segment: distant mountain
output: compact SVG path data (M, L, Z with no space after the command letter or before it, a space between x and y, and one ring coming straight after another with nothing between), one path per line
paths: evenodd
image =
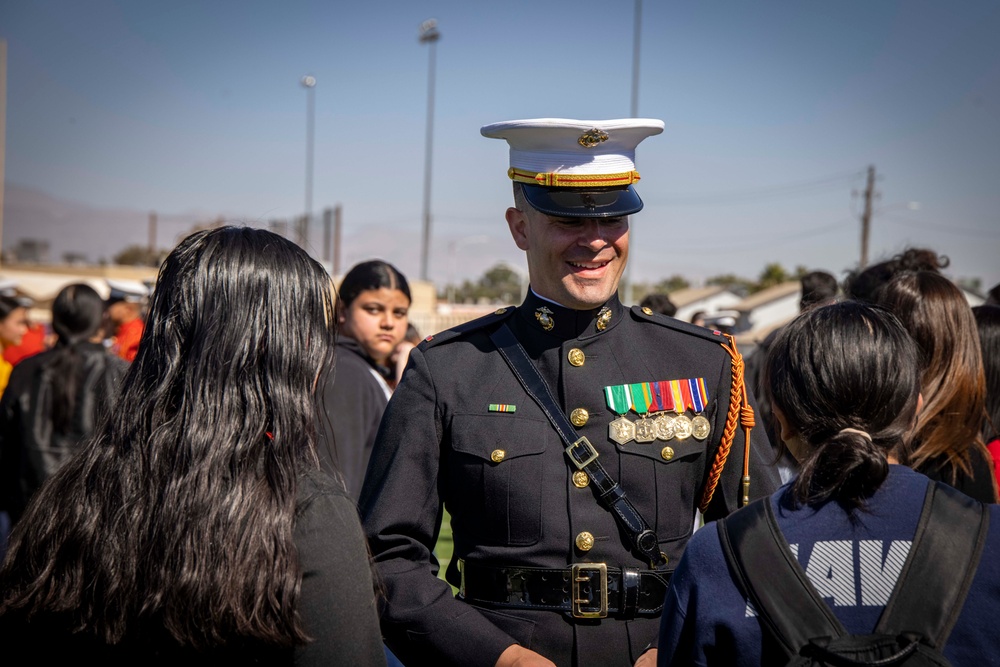
M8 184L5 192L2 246L5 253L15 248L21 241L34 240L49 244L45 263L63 263L67 252L82 257L85 263L97 264L103 259L110 262L115 255L130 245L148 245L149 211L115 208L97 208L77 202L68 201L21 186ZM393 263L411 279L417 278L420 256L420 222L416 219L400 223L372 223L346 212L342 237L340 273L344 272L357 262L373 258L381 258ZM471 236L475 229L463 227L455 234L437 237L431 255L431 277L443 284L448 280L474 279L495 262L503 260L518 267L523 261L521 253L506 237L506 228L501 222L499 227L486 228L490 235ZM257 225L253 217L227 213L194 211L182 214L158 214L156 244L159 249L169 249L196 228L220 219L237 224ZM324 259L321 212L317 211L305 249L318 259ZM481 240L456 252L456 244L469 239ZM279 233L293 237L291 223Z
M3 251L10 251L23 240L34 239L49 243L47 262L62 262L64 255L70 253L81 255L90 263L96 263L102 259L110 261L113 256L129 245L139 244L146 245L149 239L149 212L124 209L99 209L75 202L65 201L40 192L8 183L4 194ZM216 219L218 215L193 212L179 215L158 215L156 241L159 248L170 248L196 225Z

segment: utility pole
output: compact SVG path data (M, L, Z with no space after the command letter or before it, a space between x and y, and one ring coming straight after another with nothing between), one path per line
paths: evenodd
M633 119L638 117L639 76L642 0L635 0L632 74L632 87L631 94L630 115ZM635 260L626 264L624 287L622 297L625 305L630 307L634 302L633 277L633 267ZM633 248L637 247L635 243L634 219L630 225L630 235Z
M333 251L332 266L333 270L332 274L335 276L340 274L340 260L341 238L342 216L342 208L339 203L334 209L333 238Z
M869 247L870 227L872 211L872 203L874 196L875 174L875 169L874 165L869 165L867 172L867 183L864 198L864 209L861 220L861 251L859 265L860 270L865 269L868 263L869 253Z
M154 258L156 251L157 220L157 215L155 211L151 211L149 214L149 234L148 249L150 258Z
M331 245L332 223L332 209L326 208L323 212L323 261L329 263L331 260Z
M301 77L300 83L306 89L307 95L306 151L305 204L305 213L303 225L304 229L299 233L299 243L304 249L308 226L311 222L312 210L314 154L314 115L316 78L310 75Z
M431 185L435 77L435 46L440 37L436 19L428 19L420 25L419 43L429 43L428 80L428 87L425 152L423 207L423 225L420 279L424 281L429 280L429 259L431 230Z
M0 39L0 250L2 250L3 216L5 180L5 132L6 110L6 91L7 45L5 40ZM0 252L0 257L2 257L2 252Z

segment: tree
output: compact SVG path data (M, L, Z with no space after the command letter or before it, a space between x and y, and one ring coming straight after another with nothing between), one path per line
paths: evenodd
M156 267L160 265L169 253L167 250L162 250L151 251L147 246L141 245L130 245L117 254L113 256L112 260L116 265L131 266L147 266Z
M760 275L757 283L751 289L751 293L760 291L787 281L791 278L779 262L774 262L766 265Z
M484 300L494 303L514 303L520 299L521 293L521 276L507 264L499 263L490 268L474 283L466 280L459 286L447 286L444 294L438 296L443 297L452 292L454 301L460 303Z
M654 291L664 293L669 293L688 288L691 286L689 281L679 274L675 274L667 278L662 280L655 286Z
M708 278L706 281L706 285L722 286L736 294L744 296L753 291L757 284L745 278L729 273L731 274L722 274Z

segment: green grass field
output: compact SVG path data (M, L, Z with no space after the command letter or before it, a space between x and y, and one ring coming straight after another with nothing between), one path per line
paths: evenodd
M443 579L453 555L454 547L450 520L450 516L447 511L443 512L442 524L438 540L434 550L440 564L439 577ZM453 587L453 591L457 592L457 588Z

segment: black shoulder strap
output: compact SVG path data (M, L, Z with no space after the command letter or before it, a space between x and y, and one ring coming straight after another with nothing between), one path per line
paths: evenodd
M943 647L961 611L978 566L988 531L989 514L985 506L946 485L931 481L928 486L923 509L908 557L900 573L899 581L874 631L881 634L920 633L939 650Z
M930 645L940 650L944 645L961 611L978 566L987 535L989 514L984 505L945 485L930 481L912 546L893 593L873 633L891 636L920 633ZM791 658L812 638L845 636L846 630L812 586L790 551L775 521L769 498L763 498L717 523L724 554L738 585L768 629Z
M847 634L846 630L827 605L818 595L790 550L775 521L769 497L764 497L716 523L724 554L736 582L758 615L789 658L798 654L799 649L815 637L840 637Z
M566 445L566 454L575 468L585 471L591 478L591 485L600 505L611 512L619 526L629 537L634 548L644 556L655 569L666 566L666 559L660 551L658 538L628 498L622 488L598 461L598 452L585 437L580 437L552 396L548 386L507 324L503 323L490 334L491 339L525 390L539 406Z

